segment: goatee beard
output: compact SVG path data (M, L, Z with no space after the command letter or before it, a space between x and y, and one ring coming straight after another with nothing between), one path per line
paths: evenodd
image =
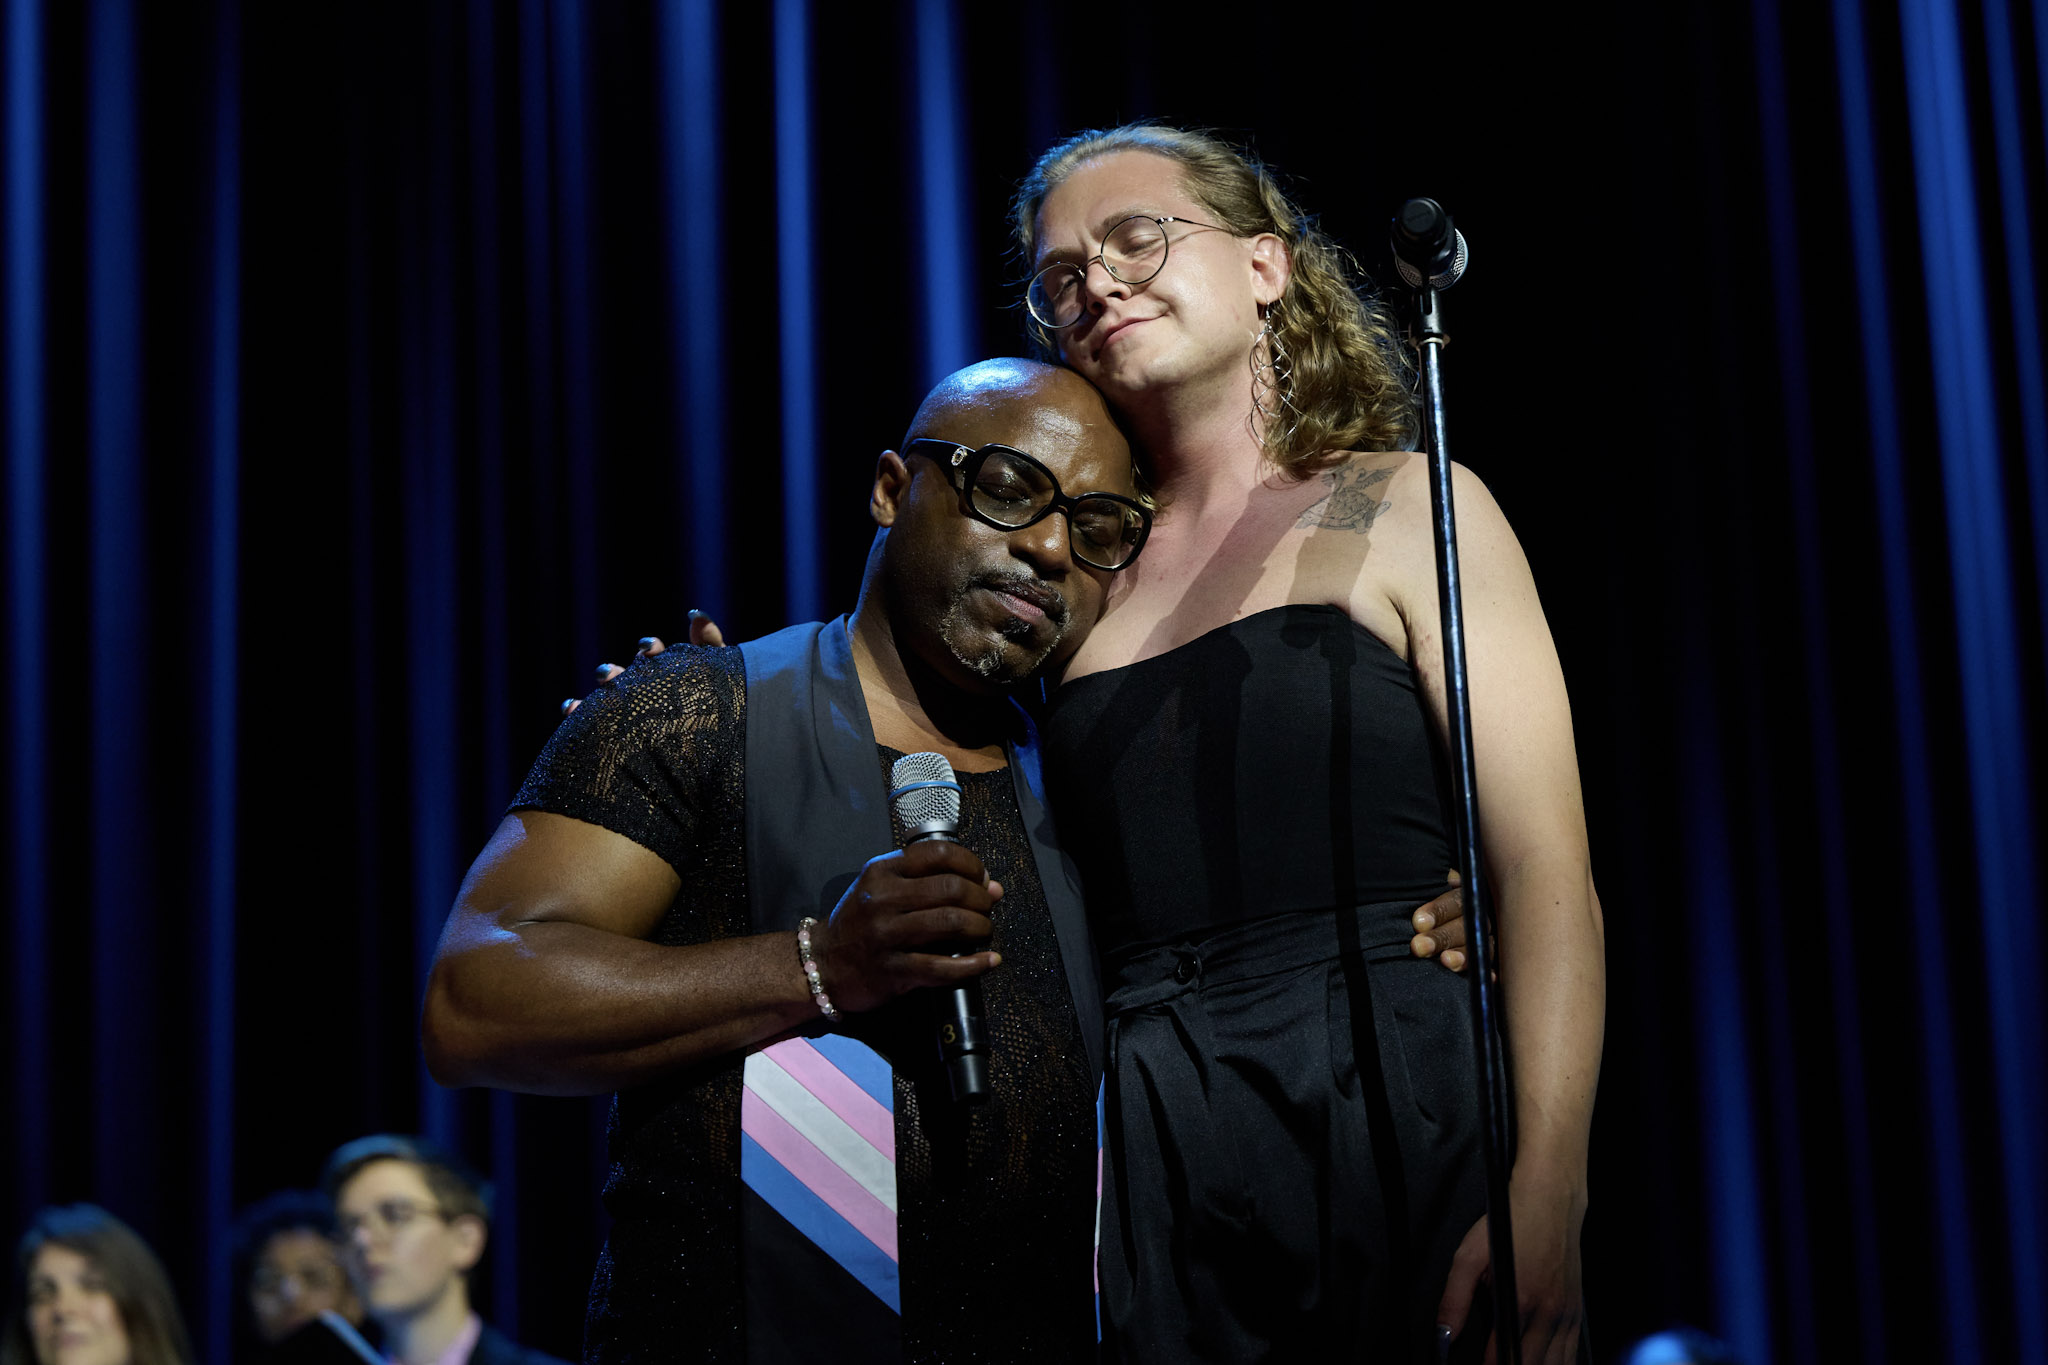
M1017 618L1007 616L998 630L998 638L989 639L970 617L965 593L957 597L941 621L941 636L949 650L964 667L987 683L1008 684L1025 680L1043 664L1064 637L1066 620L1050 620L1051 638L1042 647L1032 644L1033 625ZM1005 640L1027 651L1023 659L1014 663L1006 657Z

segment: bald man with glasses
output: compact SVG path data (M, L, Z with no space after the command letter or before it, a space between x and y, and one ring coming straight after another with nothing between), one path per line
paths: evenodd
M616 1090L606 1204L616 1221L592 1289L586 1360L1078 1361L1094 1358L1093 1245L1102 1000L1077 893L1041 800L1032 727L1011 694L1070 655L1099 615L1112 577L1142 551L1151 515L1138 496L1129 446L1092 387L1069 372L1030 361L990 361L949 376L922 404L902 445L879 456L867 506L877 532L854 612L727 649L677 647L607 682L562 725L465 882L433 967L422 1030L430 1067L442 1081L567 1095ZM895 759L932 751L948 759L961 789L958 843L900 844L885 799ZM939 1058L930 991L975 980L986 995L988 1100L977 1108L956 1105Z

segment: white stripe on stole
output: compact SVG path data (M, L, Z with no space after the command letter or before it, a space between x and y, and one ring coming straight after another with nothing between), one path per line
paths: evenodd
M744 1068L744 1085L893 1213L898 1211L894 1164L790 1074L765 1051L748 1054Z

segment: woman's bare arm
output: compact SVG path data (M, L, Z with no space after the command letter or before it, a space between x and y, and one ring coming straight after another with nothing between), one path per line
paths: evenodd
M1555 649L1526 559L1493 498L1476 477L1454 468L1483 861L1496 908L1504 1024L1513 1061L1518 1145L1512 1187L1526 1360L1568 1360L1578 1335L1578 1230L1587 1204L1587 1146L1604 1030L1604 929L1593 884L1568 697ZM1425 517L1414 517L1401 539L1400 611L1408 624L1410 653L1437 721L1448 729L1434 558ZM1475 1229L1454 1270L1445 1309L1460 1325L1485 1255L1483 1229ZM1408 506L1427 509L1426 470L1418 458L1405 469Z

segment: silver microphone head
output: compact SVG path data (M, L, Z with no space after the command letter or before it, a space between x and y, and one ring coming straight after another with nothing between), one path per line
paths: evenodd
M937 752L909 754L896 761L892 767L890 800L895 814L910 841L940 835L950 837L958 828L960 809L960 787L948 760Z
M1468 262L1466 242L1461 232L1454 230L1455 252L1453 262L1442 272L1427 279L1429 287L1439 290L1446 289L1457 282L1465 272ZM1396 256L1395 261L1397 272L1405 283L1411 288L1421 288L1425 282L1419 268Z

